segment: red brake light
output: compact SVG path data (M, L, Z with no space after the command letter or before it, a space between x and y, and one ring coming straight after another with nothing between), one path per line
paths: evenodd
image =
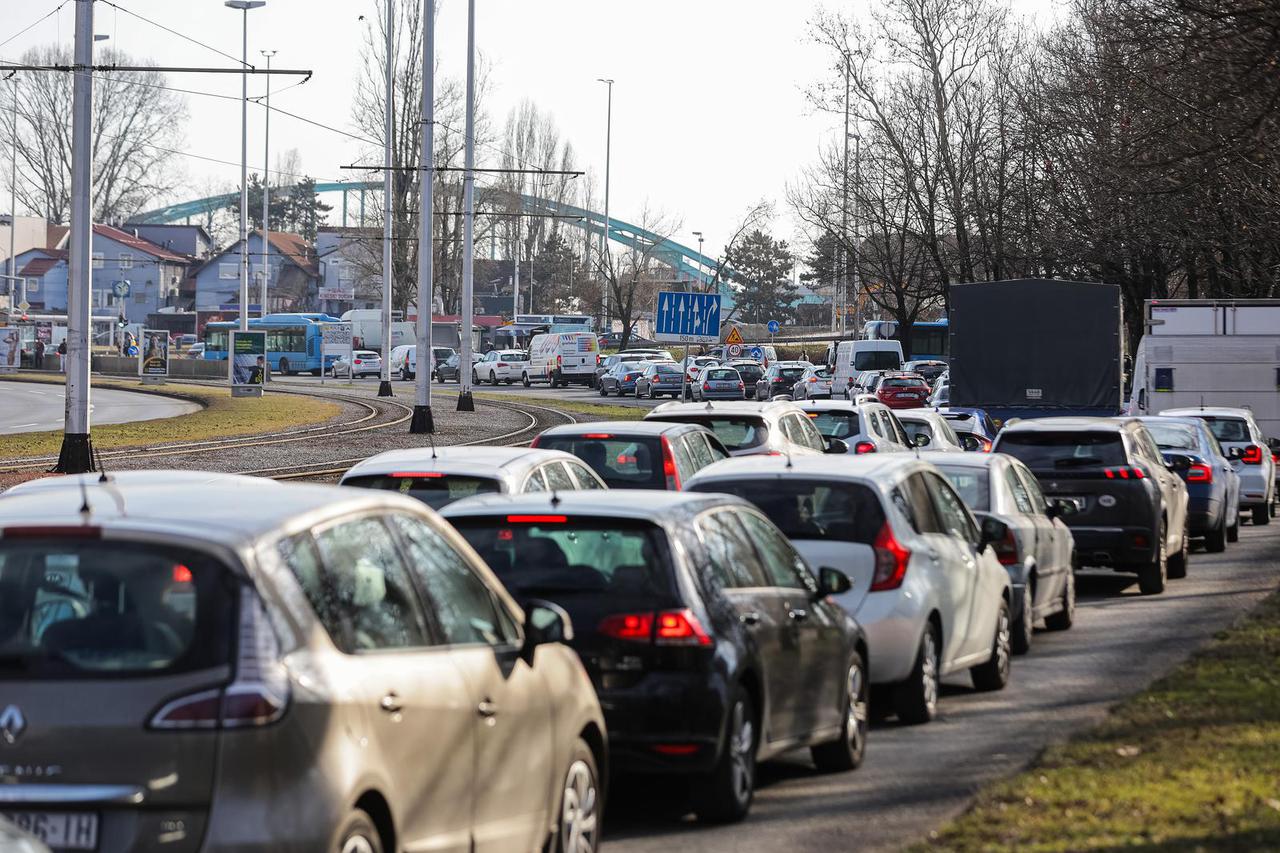
M611 434L603 433L587 433L582 436L585 439L594 439L605 440L615 437Z
M663 462L663 467L668 489L671 490L680 490L681 485L678 471L671 446L667 436L662 436Z
M1244 451L1241 457L1241 461L1245 464L1261 464L1263 460L1263 450L1261 446L1257 445L1249 445Z
M673 756L684 756L696 754L700 750L700 746L696 744L655 744L650 748L655 752L659 754Z
M1196 463L1191 465L1188 469L1186 478L1188 482L1213 482L1213 477L1212 468L1207 464Z
M545 524L553 524L566 523L568 517L560 515L520 514L522 515L508 515L506 519L508 523Z
M1145 475L1140 468L1124 466L1103 469L1107 479L1117 479L1124 480L1135 479L1139 480L1145 478Z
M885 521L873 542L873 548L875 555L875 571L869 591L882 591L900 587L904 578L911 552L898 542L888 521Z
M1007 566L1016 564L1018 561L1018 550L1016 538L1014 532L1009 528L1001 541L993 544L993 550L999 562L1003 565Z
M858 454L872 453L877 452L876 446L873 442L864 440L856 443L854 447L855 453Z
M392 472L389 476L393 478L442 478L446 475L441 472Z
M635 641L647 641L651 639L653 624L653 613L648 613L610 615L602 620L598 627L600 633L616 639Z
M179 564L174 566L172 574L173 583L190 583L194 580L191 570L185 565Z
M499 367L503 368L511 366L510 365L504 362L498 362L495 367Z
M605 617L598 625L598 630L601 634L616 639L639 642L648 642L658 645L678 645L709 646L713 642L694 614L687 609L669 611L616 614Z
M87 538L96 539L101 537L101 528L90 525L64 526L32 525L30 526L13 526L0 529L5 539L34 538Z

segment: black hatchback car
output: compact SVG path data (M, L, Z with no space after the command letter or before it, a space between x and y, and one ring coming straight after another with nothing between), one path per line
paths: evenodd
M814 575L783 534L750 503L728 495L635 491L479 497L451 505L442 513L478 551L519 602L545 598L567 610L574 626L572 642L594 683L606 718L612 766L616 772L691 774L698 780L690 786L693 808L704 821L733 821L745 817L753 797L756 762L796 748L809 748L820 771L850 770L862 763L867 727L867 657L865 637L856 622L829 597L849 588L849 579L836 569L822 568Z

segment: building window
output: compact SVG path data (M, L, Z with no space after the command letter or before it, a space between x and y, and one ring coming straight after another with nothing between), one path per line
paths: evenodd
M91 267L94 269L101 269L105 267L105 257L103 252L91 252Z
M131 269L133 268L133 256L127 253L120 253L118 257L119 268L122 270Z
M239 263L219 263L219 280L235 280L239 278Z

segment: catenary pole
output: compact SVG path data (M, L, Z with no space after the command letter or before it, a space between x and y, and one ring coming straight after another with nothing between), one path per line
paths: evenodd
M606 164L604 210L604 227L602 235L600 251L600 261L605 280L604 284L603 303L605 327L603 331L607 333L612 331L611 300L609 274L611 267L608 245L610 221L609 203L610 199L611 153L611 121L612 87L614 82L613 78L599 78L597 82L604 82L607 86L606 145Z
M10 311L15 307L13 296L15 289L17 271L15 249L15 240L17 221L16 194L17 128L18 106L18 81L16 76L10 76L13 117L14 137L11 141L11 166L10 183L11 191L9 240L8 253L8 288L10 296Z
M92 153L91 149L93 32L93 0L76 0L72 116L72 202L70 214L68 293L68 320L64 438L55 472L68 474L83 473L94 470L90 432L91 286L92 194L91 175Z
M461 312L459 381L460 385L457 406L457 411L475 411L471 391L473 349L472 345L474 274L473 264L474 246L474 173L475 47L475 0L468 0L465 131L463 237L463 279Z
M434 364L432 329L434 254L433 247L434 217L432 212L434 203L434 66L435 44L435 0L424 0L424 10L422 119L420 158L420 183L418 259L418 281L416 343L415 406L409 432L416 434L434 433L434 422L431 407L431 380Z
M240 213L240 257L239 328L243 331L248 329L249 275L248 206L247 171L247 74L242 72L241 192ZM247 67L247 14L249 6L241 7L242 15L242 65Z
M266 78L266 110L264 136L264 163L262 187L263 192L262 211L262 282L260 300L260 317L269 313L268 291L270 275L269 254L269 164L270 100L271 91L270 74ZM266 65L269 73L272 58L278 51L272 50L264 50L260 53L266 58Z
M395 64L393 33L394 27L394 0L386 0L385 92L384 101L384 176L383 185L384 217L383 228L382 321L381 372L378 397L394 396L390 380L390 348L392 328L392 288L393 270L392 247L393 238L392 157L393 111L393 87Z

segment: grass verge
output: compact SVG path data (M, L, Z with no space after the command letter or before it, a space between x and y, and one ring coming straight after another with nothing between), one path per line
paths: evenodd
M475 393L473 398L508 403L527 402L534 405L541 405L576 414L586 415L598 420L641 420L650 409L642 407L601 404L575 400L565 400L553 397L525 396L518 397L510 395Z
M1141 694L1117 706L1101 726L1061 746L1051 747L1030 770L983 793L972 809L913 850L1062 851L1141 849L1147 853L1158 851L1280 850L1280 595L1272 594L1244 622L1219 634L1212 644Z
M94 425L92 430L94 446L101 451L175 441L195 441L223 437L268 433L326 421L341 414L340 404L297 395L267 394L261 398L231 398L229 389L174 383L163 385L164 394L200 403L203 409L183 416L123 424ZM62 432L58 430L0 436L0 459L58 454L62 441ZM149 389L136 380L107 378L94 376L93 387L140 391ZM37 377L20 375L3 381L64 381L63 377Z

